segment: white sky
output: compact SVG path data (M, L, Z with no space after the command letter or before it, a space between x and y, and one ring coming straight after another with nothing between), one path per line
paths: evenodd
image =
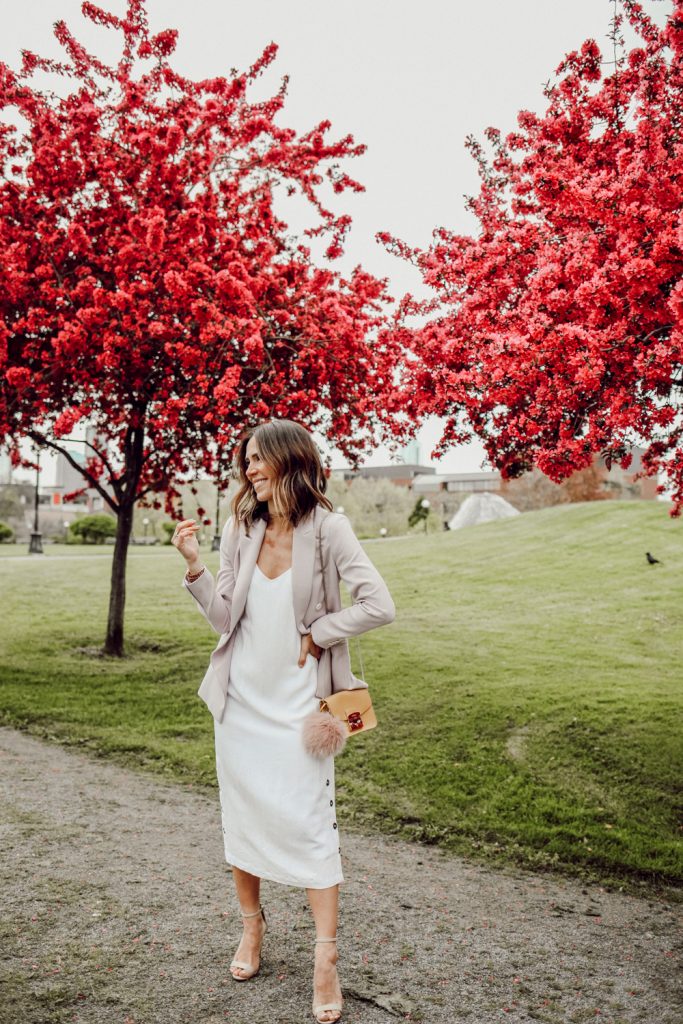
M276 62L259 83L259 91L273 93L284 73L290 76L288 100L279 121L302 131L329 117L335 138L350 133L369 148L364 156L346 164L348 172L366 186L365 194L340 196L339 207L354 217L345 259L336 263L344 271L359 263L378 276L388 277L395 297L419 286L414 270L385 253L374 239L375 231L388 230L413 245L427 246L434 227L443 224L460 231L474 233L477 224L465 209L463 195L477 193L478 178L463 139L470 133L483 140L484 129L491 124L506 132L516 128L516 113L522 109L544 110L543 87L566 52L595 37L606 61L613 59L608 34L612 0L489 0L481 5L464 0L348 0L253 0L240 4L217 0L148 0L152 31L174 26L181 32L174 62L182 72L198 79L245 69L271 40L281 47ZM21 47L55 57L61 51L52 35L52 23L62 17L80 39L105 57L111 54L107 31L91 27L80 15L80 0L30 0L29 5L0 0L0 60L17 67ZM482 451L478 444L452 451L435 465L442 472L482 469ZM439 437L439 422L433 421L419 432L424 463ZM670 0L645 0L644 8L662 24L671 8ZM120 14L123 0L100 0L100 5ZM387 462L386 453L378 450L371 462ZM50 482L47 466L43 482Z

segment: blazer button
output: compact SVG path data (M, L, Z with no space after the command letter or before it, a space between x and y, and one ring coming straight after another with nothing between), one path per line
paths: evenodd
M315 607L316 607L316 610L318 610L322 607L322 603L320 602L318 602Z

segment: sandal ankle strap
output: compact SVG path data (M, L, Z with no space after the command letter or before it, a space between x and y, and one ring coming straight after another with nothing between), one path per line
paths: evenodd
M315 942L317 943L328 942L336 942L338 937L334 936L336 937L326 938L316 938Z
M250 913L245 913L240 909L241 916L244 918L250 918L255 917L262 914L263 910L261 905L258 910L254 912Z

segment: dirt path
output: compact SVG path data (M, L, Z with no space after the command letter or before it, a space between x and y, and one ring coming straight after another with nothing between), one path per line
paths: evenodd
M218 798L80 755L9 729L0 729L0 795L2 810L2 969L1 1024L220 1024L293 1024L310 1020L313 927L304 891L264 882L263 899L270 921L261 973L253 982L235 984L227 969L241 931L229 871L223 860ZM398 1019L449 1024L518 1021L679 1024L682 994L675 988L680 909L557 878L491 870L429 848L345 833L341 822L345 877L340 926L340 975L346 1000L343 1021L379 1024Z

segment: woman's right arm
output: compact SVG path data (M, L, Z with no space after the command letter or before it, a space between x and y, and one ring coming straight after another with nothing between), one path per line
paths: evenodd
M232 599L235 584L234 563L239 533L231 516L226 523L221 536L219 569L215 581L208 568L204 566L202 573L193 583L184 578L183 585L195 599L199 610L218 634L226 634L229 630Z

